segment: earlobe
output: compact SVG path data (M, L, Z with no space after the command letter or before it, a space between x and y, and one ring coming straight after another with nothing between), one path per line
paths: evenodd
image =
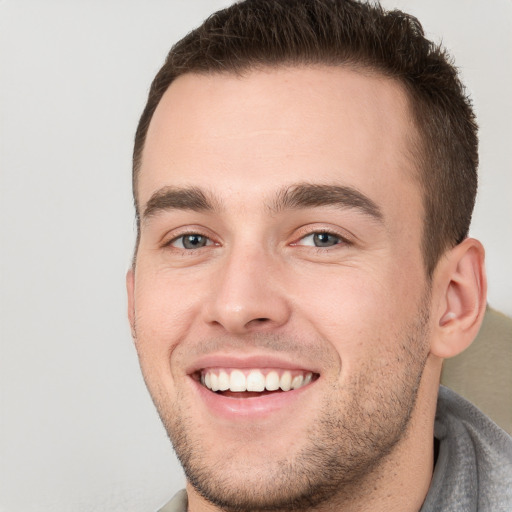
M128 271L126 275L127 302L128 310L128 317L132 334L132 338L135 339L135 310L134 289L135 285L134 281L135 275L135 271L132 266Z
M435 288L438 297L436 315L434 326L435 332L432 338L431 352L438 357L445 358L453 357L467 348L476 336L480 327L485 310L487 286L484 263L484 248L478 240L468 238L448 252L440 262L434 276Z

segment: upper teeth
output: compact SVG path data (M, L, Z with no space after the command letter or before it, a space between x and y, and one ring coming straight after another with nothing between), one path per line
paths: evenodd
M201 383L209 389L213 391L222 391L243 392L248 391L257 392L261 392L265 390L272 391L279 390L286 391L297 389L310 383L313 375L312 372L302 371L263 370L255 369L248 370L232 369L210 369L201 371Z

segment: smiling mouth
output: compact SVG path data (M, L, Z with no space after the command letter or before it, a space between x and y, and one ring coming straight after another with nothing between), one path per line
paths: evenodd
M196 373L195 378L208 390L226 397L241 398L261 397L270 394L288 392L305 387L317 379L319 375L311 371L303 370L259 369L207 368Z

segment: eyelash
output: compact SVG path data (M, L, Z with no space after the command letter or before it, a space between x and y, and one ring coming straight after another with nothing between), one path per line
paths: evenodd
M315 249L320 252L328 250L331 250L337 246L343 245L348 246L353 245L351 241L347 237L342 235L338 232L334 230L323 228L318 228L320 229L309 230L305 232L298 237L295 242L289 244L293 246L304 247L310 247ZM331 246L324 247L311 245L306 245L298 243L309 237L316 235L328 235L338 239L338 242Z
M297 238L295 242L290 243L291 246L300 247L310 247L320 252L330 250L340 245L349 246L354 244L340 233L333 230L322 228L324 229L308 230L303 233ZM191 253L204 248L214 246L219 244L210 237L199 230L191 230L179 234L163 244L163 248L171 248L186 253ZM301 244L299 243L308 237L311 237L317 235L325 235L323 234L335 237L339 241L333 245L324 247L306 244ZM176 247L172 245L180 240L184 240L188 236L196 236L206 239L206 244L198 248Z
M214 245L219 245L213 241L211 237L205 234L199 230L191 230L179 234L163 244L163 247L167 247L175 249L184 252L191 252L195 249L183 247L174 247L173 244L181 239L182 240L188 237L196 236L204 238L207 242L206 245L196 249L200 249Z

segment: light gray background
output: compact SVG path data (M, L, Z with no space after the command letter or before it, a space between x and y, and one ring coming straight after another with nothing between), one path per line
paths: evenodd
M184 484L182 475L140 377L125 315L124 275L129 263L133 241L133 217L130 188L130 163L133 133L151 80L171 44L216 9L230 2L218 0L112 0L108 1L0 0L0 73L1 257L0 448L0 511L54 511L153 511ZM487 247L490 304L512 315L512 174L510 170L512 137L512 2L508 0L386 0L385 6L397 6L418 15L428 34L451 48L475 103L481 129L481 186L472 231Z

